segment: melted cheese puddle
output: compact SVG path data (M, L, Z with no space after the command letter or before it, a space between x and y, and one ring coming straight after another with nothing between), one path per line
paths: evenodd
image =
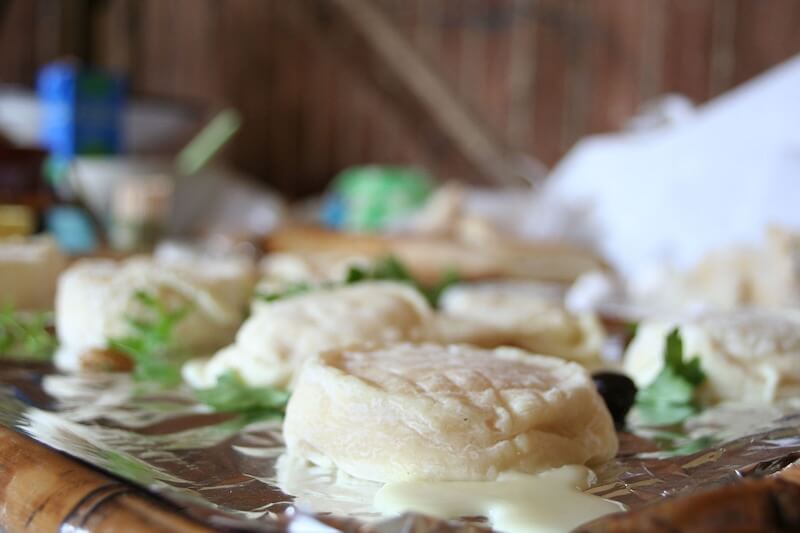
M389 513L418 512L446 519L470 516L486 516L494 528L505 533L537 533L566 532L584 523L604 515L626 510L622 504L603 499L583 492L594 482L594 473L584 466L570 465L533 475L514 473L502 473L495 482L446 482L414 481L387 483L375 494L374 505L379 511Z

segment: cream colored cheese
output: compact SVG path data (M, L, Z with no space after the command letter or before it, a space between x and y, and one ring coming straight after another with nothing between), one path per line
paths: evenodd
M261 294L268 294L280 291L288 286L301 283L315 287L319 287L328 282L340 282L345 280L349 269L355 266L363 268L367 268L375 261L362 256L332 252L317 252L304 254L286 253L273 253L268 255L261 260L259 267L261 275L256 291ZM254 311L270 303L256 297L252 302Z
M80 365L81 355L88 350L106 348L108 339L123 336L129 333L128 316L143 316L146 312L133 296L138 291L143 291L156 296L168 306L190 305L190 313L177 325L174 337L181 347L191 352L210 353L232 340L246 310L253 279L246 271L229 268L216 268L212 265L185 267L173 264L164 264L142 257L121 262L94 259L80 261L65 271L59 280L56 302L56 328L61 347L56 355L56 363L61 369L76 370Z
M600 355L605 337L603 329L596 317L592 313L573 314L565 308L559 293L550 286L522 281L473 284L461 284L444 291L440 305L442 311L436 322L442 343L466 343L486 347L509 345L519 347L535 353L558 356L592 367L601 365Z
M425 339L429 337L428 326L431 316L430 307L417 291L403 284L387 282L365 282L353 285L330 289L322 289L259 306L238 332L234 344L217 352L209 361L191 361L185 365L183 374L186 380L195 387L209 387L214 385L218 377L228 371L235 371L250 385L290 386L297 371L305 360L322 351L367 342L378 343Z
M407 512L416 512L446 519L452 519L468 516L484 516L488 518L493 528L506 533L563 533L591 520L608 514L626 510L621 504L584 493L594 482L594 474L585 466L569 465L534 475L515 473L503 473L494 481L453 482L411 481L388 483L375 494L374 505L381 512L396 514Z
M262 259L259 268L264 279L279 282L313 282L336 281L344 279L350 266L368 267L373 261L366 257L356 255L331 252L318 252L301 254L287 253L272 253Z
M332 464L353 477L381 482L407 480L494 480L500 472L512 470L533 473L567 464L599 464L613 457L618 447L612 420L588 373L580 365L557 358L533 355L518 349L502 348L490 351L464 346L401 344L382 348L331 350L309 360L300 374L288 406L283 428L288 453L321 465Z
M800 393L800 312L792 310L767 310L746 309L734 311L708 313L696 318L679 321L651 321L640 324L636 337L627 350L624 363L626 371L639 386L648 385L662 369L665 338L673 327L679 327L686 357L698 356L708 380L701 391L708 401L726 400L761 403L768 403Z
M16 238L0 239L0 306L11 304L15 309L28 311L53 310L57 278L66 265L66 259L59 250L55 241L48 237L33 237L28 239Z
M707 255L692 269L684 272L666 268L658 268L647 276L632 280L629 288L633 299L639 304L675 312L697 310L729 310L747 306L771 308L800 308L800 234L779 228L770 228L761 244L754 246L736 246L715 251Z

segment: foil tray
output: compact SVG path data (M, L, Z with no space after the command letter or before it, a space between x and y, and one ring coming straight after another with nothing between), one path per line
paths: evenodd
M385 517L372 511L371 499L379 484L340 478L330 470L291 463L285 456L279 420L250 420L238 415L215 413L196 403L187 388L166 392L134 382L125 374L62 375L49 366L2 362L0 366L0 424L141 487L173 503L189 515L217 529L241 531L332 531L385 533L443 531L472 531L483 529L480 522L446 522L417 515ZM667 431L637 426L634 415L630 431L620 433L620 451L616 459L597 472L599 483L589 491L635 509L662 498L725 484L744 476L770 474L800 456L800 405L757 407L724 405L708 410L684 424L680 431Z

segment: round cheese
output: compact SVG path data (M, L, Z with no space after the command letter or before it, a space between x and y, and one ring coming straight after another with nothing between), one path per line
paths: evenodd
M663 366L663 352L666 337L674 327L678 327L683 341L684 358L698 356L707 379L702 389L703 396L710 401L728 400L761 403L768 403L780 398L796 395L800 392L800 311L743 309L743 310L710 313L681 321L652 321L639 325L636 336L625 354L625 370L641 388L653 381Z
M355 477L382 482L405 480L493 480L504 470L532 473L569 464L599 464L615 456L618 443L612 420L588 373L580 365L551 357L533 355L518 349L502 348L491 351L465 346L445 346L430 344L400 344L376 348L356 348L326 352L309 360L300 374L288 406L283 430L289 453L320 465L330 464Z
M237 372L244 381L252 385L290 386L296 371L307 358L322 351L365 342L394 342L429 338L428 325L431 319L431 309L417 291L403 284L388 282L365 282L337 288L321 289L259 306L238 332L235 344L220 351L208 361L191 361L184 366L184 377L192 386L204 388L213 386L219 376L229 371Z
M349 269L353 267L364 268L369 268L373 261L365 257L349 254L323 251L319 252L299 254L293 253L272 253L264 257L259 264L259 269L262 276L256 288L256 292L263 295L278 293L292 286L303 285L314 288L321 288L330 283L341 283L346 279ZM260 298L255 298L252 303L252 311L256 312L270 303Z
M311 283L320 283L328 281L340 281L344 279L350 267L369 267L372 261L368 258L356 255L332 252L322 252L299 254L283 252L285 253L272 253L264 257L261 261L259 267L265 281L280 283L304 282Z
M176 326L174 337L182 349L192 352L210 353L231 341L243 319L253 282L252 273L228 266L217 268L208 264L182 267L176 264L165 264L141 257L121 262L94 259L79 261L64 272L59 280L56 298L56 328L61 347L56 355L56 365L65 370L76 370L81 367L81 359L91 351L106 349L109 340L130 334L129 317L146 318L149 313L134 296L141 291L156 297L169 308L188 306L189 312Z
M559 293L550 286L532 282L520 282L516 281L457 285L445 291L440 302L442 312L437 323L440 341L444 343L466 343L484 347L495 347L503 345L516 346L536 353L557 356L576 361L591 367L601 365L600 357L605 337L603 329L597 318L592 313L578 314L570 313L564 306Z

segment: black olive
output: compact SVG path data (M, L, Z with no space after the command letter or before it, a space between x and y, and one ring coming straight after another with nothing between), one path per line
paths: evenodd
M620 429L625 426L625 418L635 401L637 389L633 381L625 375L612 372L599 372L592 375L596 387L599 393L603 398L611 414L617 428Z

